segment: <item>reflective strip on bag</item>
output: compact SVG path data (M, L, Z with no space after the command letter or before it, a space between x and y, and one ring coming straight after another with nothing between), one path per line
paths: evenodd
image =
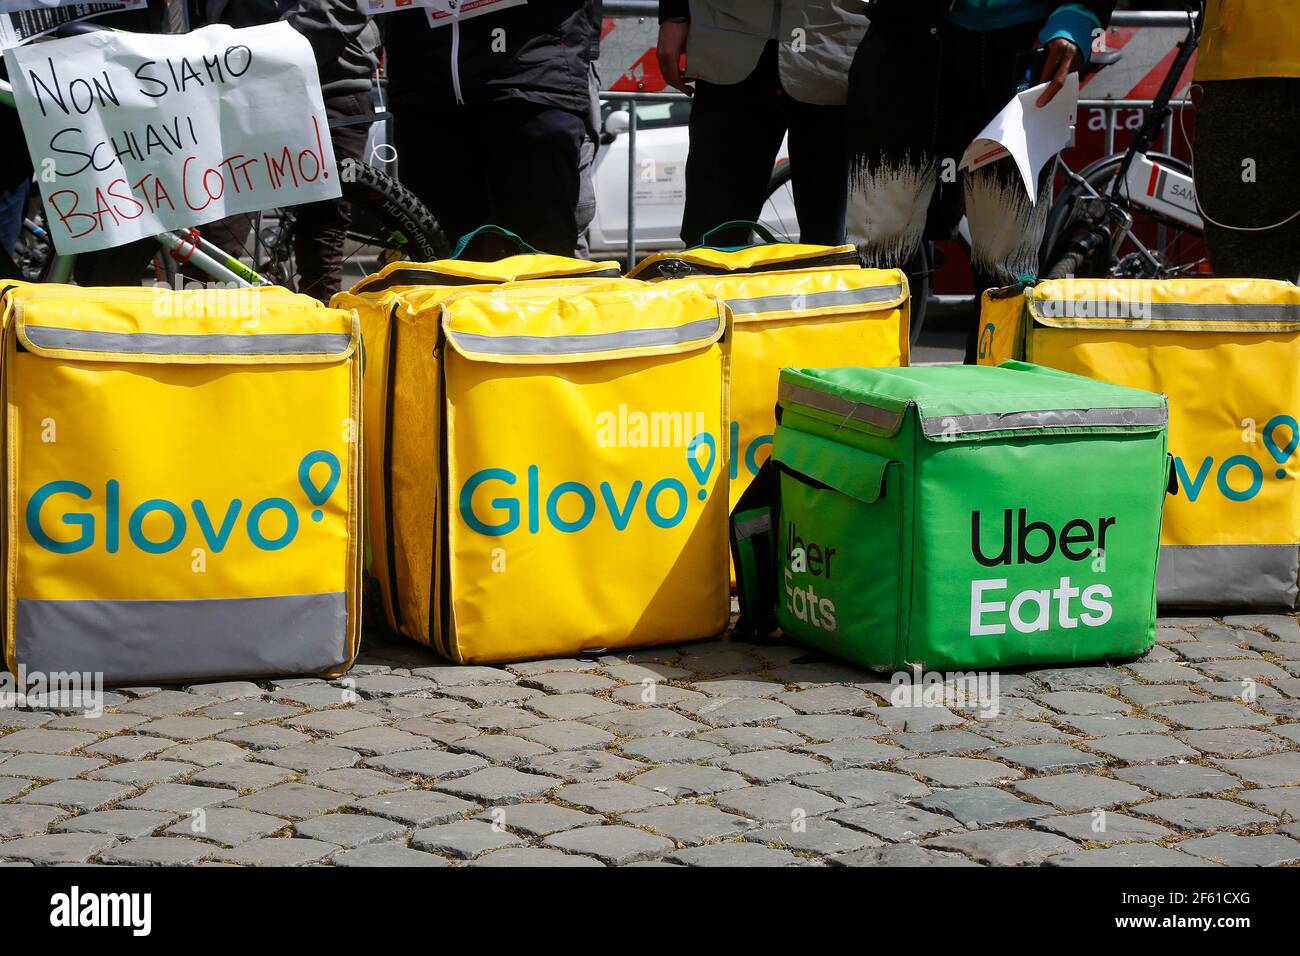
M488 355L548 355L583 354L639 348L661 347L709 341L719 333L722 321L719 315L673 327L652 329L633 329L597 334L562 336L488 336L475 333L449 331L448 335L456 346L463 351Z
M736 316L800 310L811 310L870 304L898 300L904 295L902 285L879 286L848 290L834 290L802 294L782 294L750 298L728 299L727 304Z
M250 335L204 334L119 333L26 325L23 330L28 341L37 348L92 352L159 355L308 355L337 354L348 350L352 337L342 333L274 333Z
M1065 320L1120 324L1136 328L1146 323L1187 323L1193 325L1244 325L1271 327L1300 324L1300 305L1259 302L1219 303L1140 302L1103 299L1043 297L1028 300L1034 319L1046 322Z
M789 402L837 415L847 420L869 425L893 433L902 425L903 413L857 402L829 393L782 381L779 387L778 398L781 403Z
M1169 411L1164 406L1091 409L1054 409L1000 414L996 413L924 417L921 422L923 434L928 437L951 435L990 433L1031 429L1125 427L1157 427L1167 425Z
M737 539L741 540L751 538L770 531L772 526L770 511L765 510L756 514L750 513L751 516L734 518L733 524Z

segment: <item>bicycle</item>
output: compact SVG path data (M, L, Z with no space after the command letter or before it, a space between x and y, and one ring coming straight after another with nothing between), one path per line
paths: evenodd
M1057 156L1056 166L1068 183L1053 203L1040 249L1043 278L1089 277L1162 278L1210 275L1203 247L1203 224L1198 210L1190 165L1177 157L1151 150L1159 134L1173 116L1172 96L1197 47L1200 19L1188 10L1189 28L1141 126L1125 151L1101 158L1076 174ZM1094 56L1093 70L1100 69L1120 59L1117 50Z
M0 256L0 279L7 270L17 273L9 277L31 281L113 285L137 284L142 280L176 285L180 280L183 265L216 281L241 286L278 284L297 290L298 274L294 258L293 230L296 217L293 207L273 208L255 213L251 235L252 248L233 254L205 238L197 227L162 232L152 237L154 246L132 244L81 255L60 256L55 251L44 220L44 209L37 189L33 187L16 254L6 270L7 256ZM451 246L432 213L396 179L363 162L344 160L338 167L343 200L350 205L352 222L345 241L344 264L363 262L363 272L373 271L372 258L380 265L392 260L425 261L450 256ZM385 110L372 115L330 120L330 129L350 124L384 122L389 118ZM11 83L0 79L0 106L16 110ZM55 35L63 36L103 26L70 23Z

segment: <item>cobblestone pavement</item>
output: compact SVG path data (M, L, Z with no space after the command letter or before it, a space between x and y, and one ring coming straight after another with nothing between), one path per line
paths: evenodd
M0 710L0 861L11 863L333 865L841 865L1296 865L1300 857L1300 624L1291 616L1163 619L1154 649L1138 663L1002 672L996 717L973 707L891 706L888 678L826 660L798 646L717 641L586 660L550 660L499 668L443 666L417 645L372 640L355 670L344 681L290 680L111 691L100 718L43 710Z

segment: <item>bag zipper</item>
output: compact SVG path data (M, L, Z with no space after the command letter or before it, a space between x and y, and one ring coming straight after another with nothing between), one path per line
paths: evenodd
M681 258L674 258L661 260L655 264L662 277L672 279L696 275L736 275L777 271L790 271L841 265L861 265L861 260L857 252L844 252L825 255L817 258L765 263L742 269L731 269L692 262Z

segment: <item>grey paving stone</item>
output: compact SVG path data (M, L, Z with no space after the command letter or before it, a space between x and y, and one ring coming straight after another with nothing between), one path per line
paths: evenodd
M579 694L545 696L531 699L527 703L528 709L540 715L556 720L581 720L598 714L620 712L625 708L608 700L591 695Z
M412 676L426 680L438 687L477 686L515 682L515 676L508 671L497 667L479 666L439 665L416 668L412 670Z
M828 714L826 715L802 715L785 718L777 722L779 727L804 736L813 741L829 741L853 738L862 738L876 736L883 733L885 728L875 720L859 716Z
M512 846L519 846L523 843L514 835L490 823L477 820L465 820L417 830L412 836L410 846L414 849L435 852L462 858L471 858L487 851Z
M705 740L673 737L649 737L624 741L618 748L625 754L635 757L641 757L657 764L703 761L727 755L728 751L723 747Z
M930 788L908 775L881 770L857 768L842 770L831 770L799 777L794 782L800 786L809 788L851 806L864 804L890 802L902 798L920 797L930 793Z
M610 689L617 686L615 681L600 674L571 672L556 672L539 674L523 678L520 682L528 687L536 688L550 694L581 693L593 693Z
M958 787L976 785L986 785L1018 779L1023 776L1023 772L1004 764L990 760L945 755L901 760L894 765L897 770L922 776L929 782L944 787Z
M220 764L206 768L191 776L187 782L199 785L220 787L243 791L258 790L288 781L295 776L294 770L246 761L231 764Z
M214 697L171 690L161 690L147 696L132 700L117 708L122 712L144 714L155 716L166 716L190 713L218 702Z
M1093 715L1087 716L1062 717L1061 722L1089 737L1106 737L1134 733L1167 733L1169 727L1155 720L1122 715Z
M146 760L134 761L107 766L86 775L91 779L111 781L135 788L172 780L195 771L195 765L171 760Z
M1241 782L1236 778L1217 770L1190 763L1138 766L1119 769L1115 771L1117 777L1141 786L1164 796L1195 796L1218 793L1241 788Z
M626 663L606 665L604 669L606 674L616 680L629 684L642 684L647 681L658 683L671 680L679 680L691 676L689 671L664 663L648 662L644 664Z
M1244 706L1226 702L1205 702L1173 705L1148 709L1152 713L1189 729L1208 729L1232 727L1254 726L1274 723L1271 718L1258 714Z
M1300 744L1300 723L1292 724L1276 725L1270 728L1270 733L1279 737L1285 738L1293 743ZM1246 754L1242 754L1239 756L1246 756Z
M457 796L489 804L503 804L518 803L532 797L539 796L554 787L559 782L554 778L534 773L524 773L513 769L500 767L489 767L452 780L440 780L437 785L439 789Z
M1122 671L1113 668L1093 666L1079 666L1077 667L1053 668L1029 671L1027 676L1043 684L1050 692L1104 689L1134 683L1133 678Z
M1227 660L1203 662L1193 665L1201 672L1214 679L1222 681L1268 681L1283 680L1289 677L1288 672L1277 665L1264 660Z
M642 768L644 764L600 750L587 750L544 754L527 760L523 766L525 770L558 778L568 782L582 782L611 779Z
M0 708L0 729L23 729L39 727L50 723L57 718L55 714L47 712L14 710L10 708Z
M632 827L613 825L600 825L566 831L549 836L543 841L546 845L565 851L594 857L608 864L619 865L658 857L673 849L673 842Z
M360 768L345 768L308 775L302 782L358 797L374 796L378 794L411 789L414 785L409 781L375 770Z
M577 720L573 721L555 721L528 728L522 728L517 732L518 736L535 742L553 750L566 751L600 748L615 740L615 735Z
M87 748L83 752L99 756L108 756L131 760L141 759L155 755L175 745L175 741L169 738L130 734L112 737L99 741Z
M1110 713L1124 713L1131 710L1131 706L1122 700L1099 693L1082 691L1059 691L1040 694L1037 698L1041 703L1063 714L1078 715L1092 715Z
M1004 693L990 706L954 707L954 712L961 716L982 722L995 721L1016 718L1035 720L1053 717L1054 712L1027 698L1011 696ZM1037 693L1037 688L1032 692ZM985 730L981 725L980 730Z
M0 860L29 861L38 865L50 865L70 863L83 863L114 843L114 838L103 834L83 833L59 833L21 838L0 844Z
M1168 704L1204 702L1207 698L1202 694L1186 686L1175 684L1167 685L1132 685L1121 689L1120 693L1124 698L1141 707L1146 708Z
M1227 624L1237 627L1257 629L1283 641L1300 641L1300 625L1294 617L1287 615L1235 615L1223 618Z
M1188 684L1206 680L1205 675L1185 664L1171 661L1161 661L1146 663L1135 663L1127 665L1127 669L1133 672L1137 677L1146 682L1160 684Z
M1080 773L1065 773L1019 781L1014 784L1014 789L1037 800L1065 810L1079 810L1111 807L1147 799L1151 794L1131 784L1092 774Z
M289 820L238 808L210 807L197 814L186 816L167 829L169 835L207 840L228 847L234 847L258 838L271 835L289 826Z
M103 760L84 757L18 753L0 763L0 776L9 776L31 778L39 780L55 780L72 778L104 766L108 763Z
M858 689L848 686L827 685L778 695L777 700L800 714L847 714L875 705L875 701Z
M336 866L353 867L438 867L450 865L448 859L432 854L418 851L394 844L377 844L334 853L330 861Z
M1199 753L1181 741L1169 735L1145 734L1126 734L1113 737L1107 737L1089 741L1086 745L1091 749L1104 753L1129 763L1139 763L1185 757L1198 757Z
M849 738L807 745L795 748L800 752L829 761L831 769L841 769L868 766L894 760L908 756L908 751L872 740L859 738Z
M1220 833L1209 837L1189 839L1178 843L1178 850L1212 861L1234 866L1277 866L1300 861L1300 842L1280 834L1249 836Z
M254 751L283 749L312 744L313 738L302 732L275 725L260 724L232 729L219 735L217 739L236 744ZM350 713L347 711L334 711L328 713Z
M194 810L211 806L237 796L236 790L212 786L197 786L175 783L161 783L153 786L119 805L124 808L188 813Z
M1104 759L1093 754L1086 753L1071 746L1057 743L1046 743L1042 744L1019 745L991 750L987 755L1024 767L1035 772L1040 772L1073 767L1093 767L1105 765Z
M208 697L221 701L227 701L248 698L260 698L266 692L258 685L249 681L227 681L222 682L192 685L186 688L187 692L203 697Z
M321 682L322 683L300 685L275 691L269 695L272 700L279 702L292 702L315 708L333 707L349 703L355 694L344 688Z
M962 826L948 816L932 813L911 805L896 802L871 805L841 810L829 815L829 819L866 832L890 842L904 842L917 840L936 833L958 829Z
M1300 752L1290 751L1267 756L1238 759L1218 759L1213 762L1225 770L1259 787L1289 786L1300 784Z
M1266 713L1277 718L1288 721L1300 721L1300 700L1272 698L1261 696L1258 701L1258 706Z
M1183 659L1195 663L1217 660L1236 659L1258 659L1260 655L1256 652L1236 645L1224 642L1198 641L1186 643L1170 644L1170 648L1178 653Z
M645 787L675 799L683 797L706 795L746 786L746 781L740 774L711 767L678 764L655 767L638 774L627 781L636 785Z
M442 718L432 719L415 717L401 720L394 725L397 729L405 730L426 738L433 744L448 745L480 734L479 729L455 723Z
M788 824L797 819L817 816L844 808L843 803L821 793L789 783L778 783L723 792L714 798L718 807L761 822Z
M199 712L207 716L220 719L240 719L257 721L266 720L278 720L301 713L301 706L265 700L238 699L219 703L202 708Z
M635 737L665 735L678 735L704 730L706 725L669 710L658 708L645 708L597 714L585 718L587 722L621 736Z
M524 762L527 758L551 752L550 748L535 741L508 734L484 734L457 742L453 747L458 751L466 752L483 758L491 763L512 765Z
M492 686L449 688L443 689L442 693L476 705L480 708L500 706L511 706L525 703L546 696L543 691L536 688L513 684Z
M849 828L826 818L814 818L804 821L798 826L787 824L771 826L745 832L745 840L795 851L825 855L849 852L882 845L880 840L862 831Z
M308 838L348 848L389 840L405 833L406 826L384 818L355 813L330 813L295 824L293 828L295 836Z
M681 803L668 806L650 808L621 815L623 820L635 826L648 828L676 842L689 845L725 839L750 829L757 824L754 820L732 813L728 813L708 805L693 803Z
M1076 841L1103 844L1126 842L1145 842L1158 841L1175 835L1175 831L1154 822L1140 819L1117 811L1102 810L1098 812L1085 812L1041 818L1030 822L1036 828L1059 834Z
M939 730L930 732L905 732L893 734L888 739L909 750L921 754L953 754L984 751L996 746L989 738L963 730Z
M407 825L417 827L449 822L481 810L481 805L449 794L417 790L378 795L361 799L349 804L349 808L394 820Z
M208 739L240 725L240 721L231 719L216 719L201 715L159 717L140 725L136 730L143 735L170 738L174 741L192 741Z
M1262 708L1269 703L1285 705L1292 703L1281 696L1279 692L1267 684L1238 680L1218 681L1208 680L1196 686L1196 690L1210 697L1237 704L1254 703Z
M18 778L10 778L0 777L0 802L6 801L19 794L30 787L34 786L34 781L28 779Z
M523 709L505 706L484 706L456 716L457 722L482 730L493 730L508 731L537 725L542 722L542 718Z
M818 773L828 770L827 765L812 757L781 750L760 750L718 758L713 761L719 767L736 772L761 784L771 783L799 776Z
M432 689L435 685L432 681L416 676L405 677L392 674L376 674L355 678L354 690L364 698L372 698L408 694Z
M1241 791L1237 799L1259 807L1266 811L1291 820L1300 820L1300 788L1273 787Z
M928 839L924 845L928 848L959 852L987 865L1006 866L1039 865L1051 857L1079 849L1078 844L1061 836L1024 828L976 830L971 832L946 834Z
M764 698L718 698L707 698L701 703L680 704L676 705L689 712L697 719L713 727L734 727L773 721L795 714L793 710L778 701Z
M374 768L394 774L400 774L444 780L453 779L485 768L489 765L481 758L471 755L428 749L421 749L368 758L364 762L366 767Z
M832 857L828 861L831 865L851 867L977 867L979 864L959 854L930 849L908 843L901 843L866 849Z
M347 795L299 783L290 782L277 785L237 799L229 801L226 805L296 821L336 810L348 802Z
M787 692L785 684L762 678L734 678L732 679L715 679L693 682L692 687L699 691L713 697L743 697L774 698Z
M558 850L532 847L507 848L487 853L471 862L470 866L505 867L513 868L522 867L601 867L606 865L593 857L562 852Z
M232 743L215 740L205 740L200 742L175 745L157 754L159 759L179 761L202 766L210 766L244 760L250 755L247 750Z
M570 784L560 787L554 794L555 799L602 814L615 813L621 814L656 806L662 806L672 803L671 799L661 793L621 781L612 780Z
M94 810L119 800L133 792L133 788L108 781L82 780L73 779L52 782L26 793L17 800L23 803L68 807L83 810Z
M724 748L733 754L781 748L802 744L804 738L787 730L770 727L735 727L715 729L698 735L695 739L714 744Z
M51 730L41 727L18 730L0 737L0 752L57 754L61 754L80 749L96 741L96 735L84 732Z
M377 726L358 729L336 734L329 738L333 745L368 756L377 755L428 747L429 743L428 738L391 727Z
M1131 843L1095 849L1087 849L1055 856L1046 861L1045 865L1065 867L1190 867L1214 865L1193 856L1150 843Z
M36 805L6 804L0 806L0 839L44 834L57 821L67 816L67 811L54 807ZM4 846L0 843L0 858L2 858Z
M250 841L237 847L219 850L215 855L216 859L244 865L259 866L301 866L321 861L341 848L336 845L305 838L286 839L278 838L269 838Z
M1162 820L1180 829L1199 831L1234 828L1274 822L1274 818L1254 810L1226 800L1206 798L1180 798L1155 801L1132 808L1133 813Z
M136 866L185 866L194 865L218 852L212 845L177 837L144 837L106 850L99 855L100 860L105 863Z
M931 706L915 706L893 707L869 708L870 714L883 724L896 731L926 731L939 727L960 725L964 720L945 707Z
M106 834L122 840L127 840L145 836L172 822L175 818L175 814L167 812L136 810L112 809L81 814L57 824L52 828L54 832L80 832Z
M990 787L974 787L933 793L915 801L922 808L949 815L968 827L982 826L1017 822L1049 815L1053 812L1049 807L1029 803L1005 791Z
M826 660L806 660L799 658L789 663L769 668L770 674L783 682L806 685L868 682L878 678L870 672L848 664Z
M588 658L552 658L541 660L521 662L507 665L507 669L519 678L558 673L578 673L598 671L601 665L599 660Z
M693 867L783 867L797 864L800 860L788 850L774 848L750 842L729 842L703 846L693 847L675 852L668 857L670 861Z
M48 729L82 731L98 735L124 733L149 718L143 715L101 713L97 716L85 714L81 715L60 717L45 724Z
M383 724L383 719L377 715L353 709L306 713L285 721L285 726L300 731L319 734L337 734Z
M603 822L602 817L549 803L540 802L489 808L474 819L496 824L531 837L545 836L562 831Z
M442 697L387 697L362 701L353 708L358 711L380 717L386 721L395 720L399 729L409 729L402 726L401 722L416 718L437 718L451 720L470 712L471 706L463 701Z
M1019 719L1000 719L979 724L980 735L988 737L1002 745L1011 745L1058 742L1067 743L1079 740L1078 736L1061 730L1051 725L1037 720Z

